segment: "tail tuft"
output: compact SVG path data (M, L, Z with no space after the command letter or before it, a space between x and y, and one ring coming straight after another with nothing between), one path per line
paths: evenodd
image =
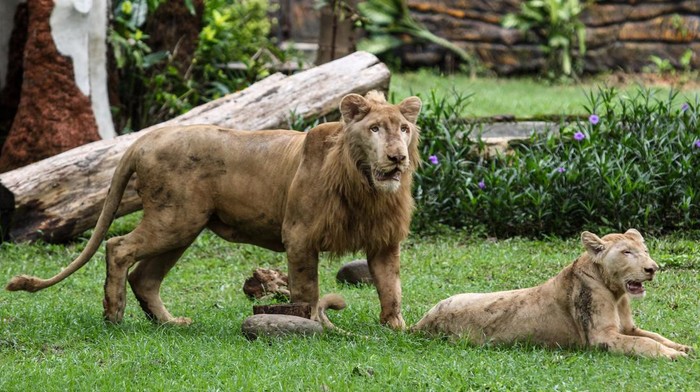
M8 283L5 288L8 291L24 291L33 292L37 291L41 289L38 285L39 281L36 277L25 275L20 275L12 278Z
M324 296L319 300L319 309L325 313L325 310L329 309L336 310L342 310L347 306L345 301L341 295L335 293L331 293Z

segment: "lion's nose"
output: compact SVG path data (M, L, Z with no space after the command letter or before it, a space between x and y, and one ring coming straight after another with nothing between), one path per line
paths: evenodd
M387 155L387 158L392 162L397 164L402 162L406 159L406 155L398 154L396 155Z
M655 263L649 267L645 267L644 270L647 274L652 275L659 269L658 265Z

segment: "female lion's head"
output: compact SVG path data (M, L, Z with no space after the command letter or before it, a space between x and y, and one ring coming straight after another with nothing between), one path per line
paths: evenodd
M380 191L393 192L399 189L402 181L408 181L419 162L418 145L419 133L416 123L422 104L418 97L408 97L397 105L387 103L382 93L371 91L365 97L355 94L345 95L340 104L340 110L345 127L345 140L348 145L351 156L359 168L364 174L372 187Z
M601 238L589 232L583 232L581 236L584 246L595 262L602 266L602 274L610 291L620 293L625 292L634 297L642 297L646 294L643 282L652 280L659 266L650 256L641 234L636 229L629 229L623 234L609 234Z

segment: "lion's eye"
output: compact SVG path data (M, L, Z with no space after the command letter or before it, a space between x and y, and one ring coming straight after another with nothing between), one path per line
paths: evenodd
M409 130L408 126L404 125L402 125L400 129L402 133L407 133Z
M379 132L379 127L376 125L374 125L370 127L370 130L375 133Z
M630 250L627 250L623 251L623 254L628 255L628 256L633 254L634 253Z

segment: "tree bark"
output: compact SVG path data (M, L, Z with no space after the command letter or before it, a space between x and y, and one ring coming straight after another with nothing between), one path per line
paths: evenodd
M210 124L231 128L253 130L287 128L291 113L308 119L326 115L336 110L342 97L350 93L364 93L373 89L388 90L390 71L372 55L364 52L357 52L348 56L312 69L290 76L275 74L243 90L195 108L181 116L138 132L88 144L10 172L0 174L0 182L14 195L15 203L8 235L12 241L30 241L40 239L50 242L66 241L94 226L100 213L114 168L122 155L132 142L146 133L164 125ZM118 216L141 209L141 202L131 185L124 194Z
M354 28L354 21L351 17L350 13L354 11L357 7L358 0L333 0L321 8L320 24L317 57L315 63L318 65L343 57L355 51L356 43L356 32ZM346 10L345 6L350 7L353 11Z

